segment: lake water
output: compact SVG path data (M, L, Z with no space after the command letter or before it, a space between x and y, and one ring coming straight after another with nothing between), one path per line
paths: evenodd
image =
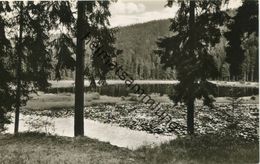
M87 119L84 119L85 135L90 138L97 139L104 142L108 142L113 145L127 148L132 149L136 149L142 146L150 145L151 146L155 146L167 142L176 138L176 135L169 136L154 134L150 134L146 132L133 130L127 128L121 127L114 125L106 124L91 120ZM20 120L19 131L21 132L32 131L47 132L53 135L65 136L72 137L74 136L74 121L73 117L61 118L53 118L45 116L27 115L20 114ZM7 126L7 133L13 133L14 127L15 125L11 124Z
M258 88L254 87L239 87L223 86L219 86L215 88L215 92L214 96L217 97L224 97L233 95L240 96L247 96L258 95L259 91ZM127 88L126 85L122 84L109 84L111 85L102 86L95 88L97 89L92 89L88 87L84 87L86 92L91 90L100 93L100 95L104 95L116 97L126 96L130 93L134 93L134 91ZM156 93L163 95L164 94L171 95L174 90L174 86L173 84L169 84L165 83L167 84L139 84L140 86L147 94ZM59 93L68 92L72 93L74 92L74 88L70 86L65 86L67 87L60 87L56 88L54 87L47 90L48 93ZM233 91L232 92L229 90L233 89Z

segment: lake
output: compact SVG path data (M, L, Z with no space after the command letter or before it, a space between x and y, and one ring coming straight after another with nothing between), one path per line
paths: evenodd
M243 85L239 86L240 87L227 85L225 86L217 86L215 90L214 96L217 97L224 97L234 95L241 97L242 96L247 96L258 95L259 92L258 87L255 87ZM103 86L97 86L97 88L93 89L87 86L86 85L85 90L86 92L91 90L92 91L100 93L100 95L105 95L115 97L127 96L130 93L134 93L134 91L127 88L125 84L119 83L113 83ZM165 83L160 84L158 83L155 84L151 83L148 84L140 83L140 86L147 94L156 93L163 95L164 94L171 95L174 90L174 88L175 84ZM67 92L72 93L74 92L74 88L72 85L62 86L54 85L54 86L48 89L46 93L62 93ZM233 89L233 91L230 90Z
M167 142L176 138L176 137L173 133L171 136L152 134L142 131L132 130L128 128L120 127L115 125L107 124L102 123L88 119L84 119L84 126L85 136L94 139L98 139L99 141L108 142L113 145L120 147L123 147L131 149L136 149L142 146L148 146L146 145L155 146ZM35 131L49 133L53 135L65 136L72 137L74 136L74 118L72 117L56 118L52 118L47 116L25 115L21 114L20 119L19 132ZM14 123L8 125L6 133L13 133L14 127Z

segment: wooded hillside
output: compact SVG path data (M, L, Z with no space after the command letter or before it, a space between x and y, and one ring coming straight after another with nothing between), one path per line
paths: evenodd
M115 35L117 39L115 43L115 46L124 52L117 57L117 63L123 66L123 69L128 73L135 79L175 79L176 74L174 70L169 68L163 70L163 66L160 61L160 57L154 52L158 49L156 42L158 42L158 39L172 35L174 34L169 31L170 21L169 19L165 20L160 20L137 24L124 27L120 27ZM258 40L252 35L249 40L244 40L244 44L246 59L243 65L243 76L245 76L245 80L253 81L257 80L251 73L253 67L255 69L254 74L258 74L257 67L258 56L257 49L255 49L255 45L258 44ZM228 43L223 35L219 43L214 47L210 49L211 53L215 56L215 61L218 68L219 73L218 78L213 80L230 80L229 65L225 60L226 58L226 54L225 47ZM70 71L63 71L62 74L63 79L70 79L74 78L74 73ZM117 79L114 72L110 72L107 77L107 79ZM86 59L87 63L89 58L87 54ZM223 31L227 30L224 26Z

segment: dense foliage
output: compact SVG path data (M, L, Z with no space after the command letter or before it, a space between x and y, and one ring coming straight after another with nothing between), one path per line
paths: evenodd
M4 130L4 124L9 123L10 123L9 117L5 114L8 112L13 109L14 100L15 98L11 86L13 79L12 72L10 71L11 69L11 63L12 49L10 40L6 37L6 26L8 26L8 24L6 20L1 16L2 13L6 12L10 12L11 10L8 2L0 2L0 75L1 75L0 82L0 132Z
M229 42L228 46L226 50L227 54L227 60L230 64L230 71L232 79L237 80L243 79L246 80L258 80L258 22L258 0L245 0L242 6L237 9L237 14L232 18L228 24L229 31L224 34Z
M104 61L97 57L99 53L98 49L92 51L89 46L93 41L99 42L103 50L112 58L117 54L117 50L114 46L116 30L108 29L109 22L108 18L110 14L108 6L109 6L109 2L104 2L100 1L92 2L87 2L83 4L86 8L85 19L82 25L84 30L84 35L80 36L81 40L86 40L84 50L85 48L85 75L88 80L93 81L93 78L99 78L103 80L105 79L109 69L104 66ZM76 21L77 17L73 12L77 10L73 4L68 2L55 2L52 7L51 14L52 19L60 23L60 25L56 27L57 33L52 35L53 39L52 43L56 60L55 69L56 69L54 77L52 74L52 78L61 79L68 77L71 79L75 79L75 72L74 72L76 64L75 56L76 50L76 44L74 39L78 38L76 29L77 23Z
M177 1L180 7L175 18L172 19L170 29L174 34L173 36L163 38L159 40L158 44L159 50L157 52L161 58L161 62L167 67L175 68L177 73L177 79L181 82L176 85L174 96L171 98L176 102L184 102L187 106L187 129L188 133L193 134L194 132L194 102L196 98L203 98L205 105L212 106L213 99L212 96L214 92L214 85L207 80L210 78L214 78L218 76L218 68L214 56L210 52L211 48L220 42L221 32L220 26L222 26L224 22L226 13L220 10L223 1L193 1ZM172 6L175 1L168 1L168 5Z

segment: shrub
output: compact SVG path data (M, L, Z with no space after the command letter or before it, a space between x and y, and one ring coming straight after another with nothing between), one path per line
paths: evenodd
M100 94L97 92L88 92L86 95L86 99L89 100L99 100L100 98Z
M129 93L129 98L130 96L129 100L132 101L138 101L138 95L137 94Z

